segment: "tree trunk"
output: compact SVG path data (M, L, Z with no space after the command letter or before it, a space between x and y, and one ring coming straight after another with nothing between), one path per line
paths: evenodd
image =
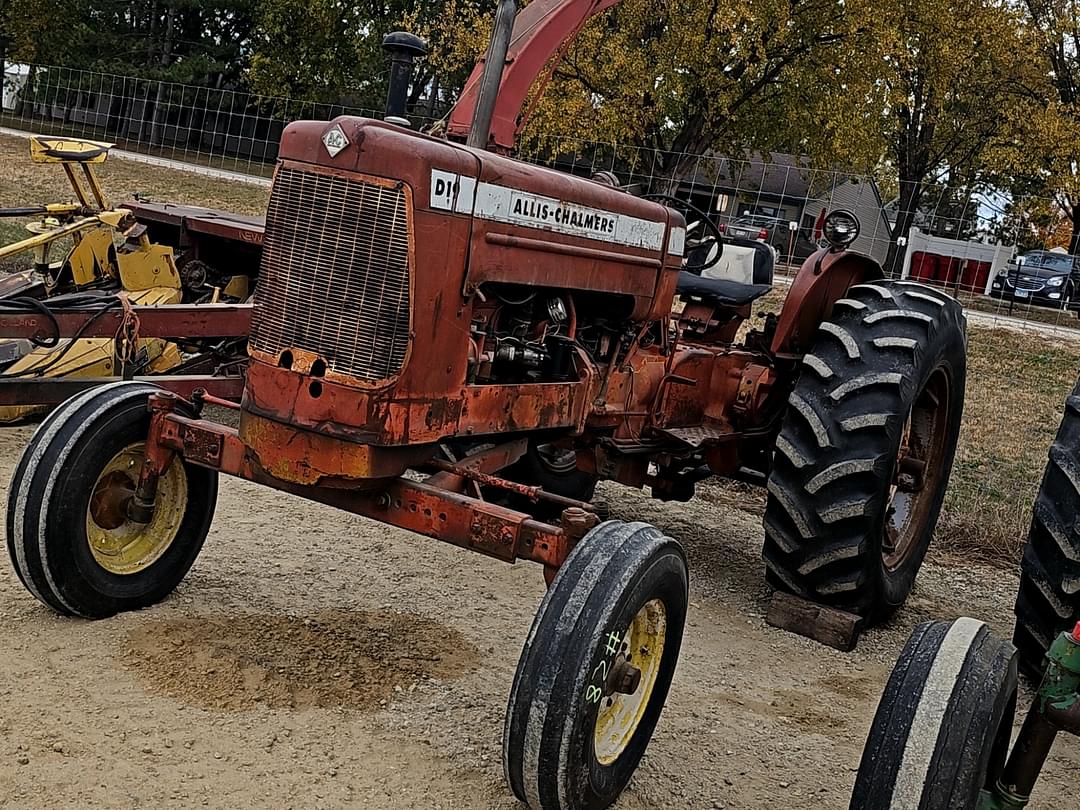
M922 182L901 180L901 190L896 221L892 229L890 242L884 268L886 275L891 278L899 278L903 268L907 245L901 246L897 240L902 237L906 238L914 222L922 194Z
M162 109L164 105L164 81L159 79L155 98L151 131L151 146L160 146L162 138ZM171 56L174 21L174 7L170 4L166 10L165 29L160 64L163 68L167 68L171 63Z
M432 79L429 91L429 96L425 114L429 121L434 120L435 116L438 93L440 84L438 75L434 75Z
M1069 245L1069 253L1072 255L1080 255L1080 201L1070 196L1068 200L1070 207L1071 233Z

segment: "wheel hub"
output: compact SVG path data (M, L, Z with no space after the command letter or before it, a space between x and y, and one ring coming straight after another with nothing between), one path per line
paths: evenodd
M609 675L605 682L604 693L605 697L618 693L631 695L635 693L641 681L641 670L630 663L624 653L620 653L613 664Z
M594 734L594 751L599 762L607 766L616 761L629 744L646 711L659 673L666 638L667 616L664 602L654 598L642 606L623 635L619 651L612 663L604 682L604 692L597 715Z
M896 486L898 491L909 492L918 492L923 488L926 466L926 462L910 456L904 456L898 463Z
M896 457L894 479L888 491L888 501L881 553L886 570L895 571L905 563L919 545L918 539L927 519L930 507L938 488L951 408L949 376L943 368L937 368L916 398L906 419Z
M145 452L145 442L139 442L126 446L105 465L94 486L86 512L86 536L92 554L96 562L112 574L128 575L140 572L156 561L168 550L178 533L187 503L187 477L182 464L174 461L159 479L154 511L148 522L140 523L130 520L127 514L128 505L134 495Z

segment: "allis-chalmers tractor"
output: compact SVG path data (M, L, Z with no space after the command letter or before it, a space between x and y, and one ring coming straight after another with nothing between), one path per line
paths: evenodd
M713 475L767 482L765 562L773 586L876 620L904 602L926 551L952 462L964 392L965 338L961 308L947 295L911 283L885 281L876 262L847 250L859 227L851 215L834 211L825 228L830 243L800 269L781 312L735 340L753 302L770 290L705 274L721 245L708 216L682 204L694 221L660 202L509 158L522 100L562 44L610 0L536 0L515 17L514 0L502 0L487 60L474 73L443 139L421 135L397 123L349 117L292 123L284 132L268 210L243 399L239 406L199 392L187 399L144 382L122 382L81 393L52 413L35 433L13 476L7 515L8 545L20 578L33 595L60 613L96 618L153 604L174 590L198 555L213 518L219 473L229 474L508 561L531 560L543 565L549 585L521 654L509 701L504 736L505 774L514 793L534 808L595 808L610 805L628 782L653 732L675 671L687 610L687 562L680 544L645 523L602 520L590 500L596 482L606 478L669 500L689 500L697 483ZM387 108L402 111L408 56L397 60ZM238 409L238 428L203 418L206 403ZM400 34L390 44L414 50L418 42Z

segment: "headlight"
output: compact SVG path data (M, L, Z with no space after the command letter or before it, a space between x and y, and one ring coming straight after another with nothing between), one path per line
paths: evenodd
M834 249L842 249L853 243L860 233L860 223L854 214L846 210L839 209L830 213L825 219L823 225L823 236Z
M1047 286L1052 287L1060 287L1065 281L1066 276L1057 276L1049 278L1047 282Z

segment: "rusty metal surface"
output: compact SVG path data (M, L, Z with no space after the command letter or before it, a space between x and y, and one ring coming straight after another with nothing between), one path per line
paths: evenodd
M194 337L244 337L249 333L252 311L252 304L207 304L191 305L177 304L158 306L132 306L131 311L139 319L139 333L141 337L189 338ZM53 320L40 313L0 311L0 338L34 338L43 339L52 336L67 337L113 337L124 323L125 317L123 308L115 307L103 313L99 309L83 309L69 308L53 310Z
M334 169L285 161L278 168L270 200L259 278L259 304L252 326L252 348L276 357L286 350L301 350L318 355L328 373L373 384L396 377L404 364L411 340L412 195L407 186L371 176L348 174Z
M33 293L43 290L44 286L40 278L33 270L26 270L8 273L0 277L0 299L29 295L39 297Z
M534 520L529 515L488 502L405 478L388 479L375 488L364 490L299 485L275 478L259 466L235 429L209 421L189 418L170 410L171 402L165 400L154 414L148 448L149 468L164 469L170 452L178 453L191 462L418 533L505 560L528 559L558 568L569 551L567 538L560 528ZM216 448L212 454L206 448Z
M186 229L196 233L204 233L255 245L261 245L263 240L264 218L241 215L216 209L167 203L156 203L140 201L130 201L121 206L131 211L137 220L144 223L159 223Z
M483 486L505 490L522 496L534 502L544 501L569 508L574 508L593 513L596 509L591 504L545 491L540 486L523 484L508 480L469 466L456 464L436 459L427 462L425 466L479 483Z
M535 499L541 494L480 469L433 461L441 441L544 432L554 440L579 437L584 466L634 486L646 480L650 457L684 457L719 470L739 469L744 437L755 454L778 420L776 370L763 340L757 351L729 344L747 308L706 312L696 307L675 325L670 312L681 258L667 249L683 217L657 203L638 199L612 188L373 121L342 116L333 122L296 122L285 129L266 242L258 322L236 438L250 462L277 486L378 491L407 471L427 463L449 490L467 489L464 482L509 488ZM486 333L472 329L515 300L499 291L523 288L588 294L620 326L602 356L587 352L573 337L585 310L566 294L568 372L541 383L525 374L504 379L477 373ZM880 271L868 259L830 253L817 255L800 271L772 345L795 352L849 285ZM545 227L546 205L605 224L594 234L581 218L569 226L555 216ZM334 127L348 144L331 156L321 138ZM183 441L206 464L219 450ZM505 553L486 524L480 527L494 555ZM504 530L503 516L483 510L479 521L494 520ZM697 325L690 341L682 337L691 318ZM614 235L621 216L630 230ZM464 188L476 194L462 202Z
M645 319L666 317L681 258L667 253L669 231L684 224L681 216L657 203L636 198L606 186L413 133L382 122L343 117L330 123L296 122L284 131L280 153L289 182L271 195L281 200L283 217L304 209L297 188L319 188L319 183L338 182L346 189L378 186L380 198L400 188L413 202L367 215L348 205L340 223L316 223L307 240L286 240L305 257L285 270L309 286L281 283L281 301L269 301L276 287L261 280L260 301L279 329L273 340L254 339L240 430L267 467L291 480L309 482L328 477L378 477L402 474L410 460L399 448L435 443L447 438L550 429L582 431L598 390L599 375L582 353L574 381L545 383L467 384L470 324L485 298L477 292L481 284L537 284L621 295L627 317ZM435 188L435 176L470 178L500 193L517 188L577 206L575 216L604 210L631 223L652 223L651 248L589 237L583 227L562 232L521 225L508 212L504 219L467 216ZM409 295L385 296L387 240L403 225L411 242ZM378 372L339 362L344 350L391 353L403 318L410 318L411 346L401 365L383 364ZM344 234L352 248L341 251L348 259L323 265L318 243L323 229L337 236L347 220L349 226L363 224L375 247ZM331 157L320 139L331 126L340 128L350 145ZM346 317L320 303L334 293L353 303ZM303 437L292 443L269 423L296 426ZM295 291L325 285L313 304ZM350 320L370 307L370 322L348 329ZM275 224L272 213L266 249L273 250ZM640 380L637 391L646 396L651 386ZM281 267L285 260L268 262L264 269ZM368 280L382 281L366 295Z
M807 258L800 269L785 300L771 346L772 353L782 357L798 357L808 351L819 324L830 317L834 303L841 298L852 285L882 278L884 273L873 259L854 252L834 252L829 249L822 249Z
M347 441L253 415L248 409L241 412L239 431L244 443L263 468L282 481L306 485L314 485L335 479L362 480L377 480L398 476L411 466L427 460L435 451L434 446L422 445L391 447ZM245 399L251 394L250 384L245 392Z

